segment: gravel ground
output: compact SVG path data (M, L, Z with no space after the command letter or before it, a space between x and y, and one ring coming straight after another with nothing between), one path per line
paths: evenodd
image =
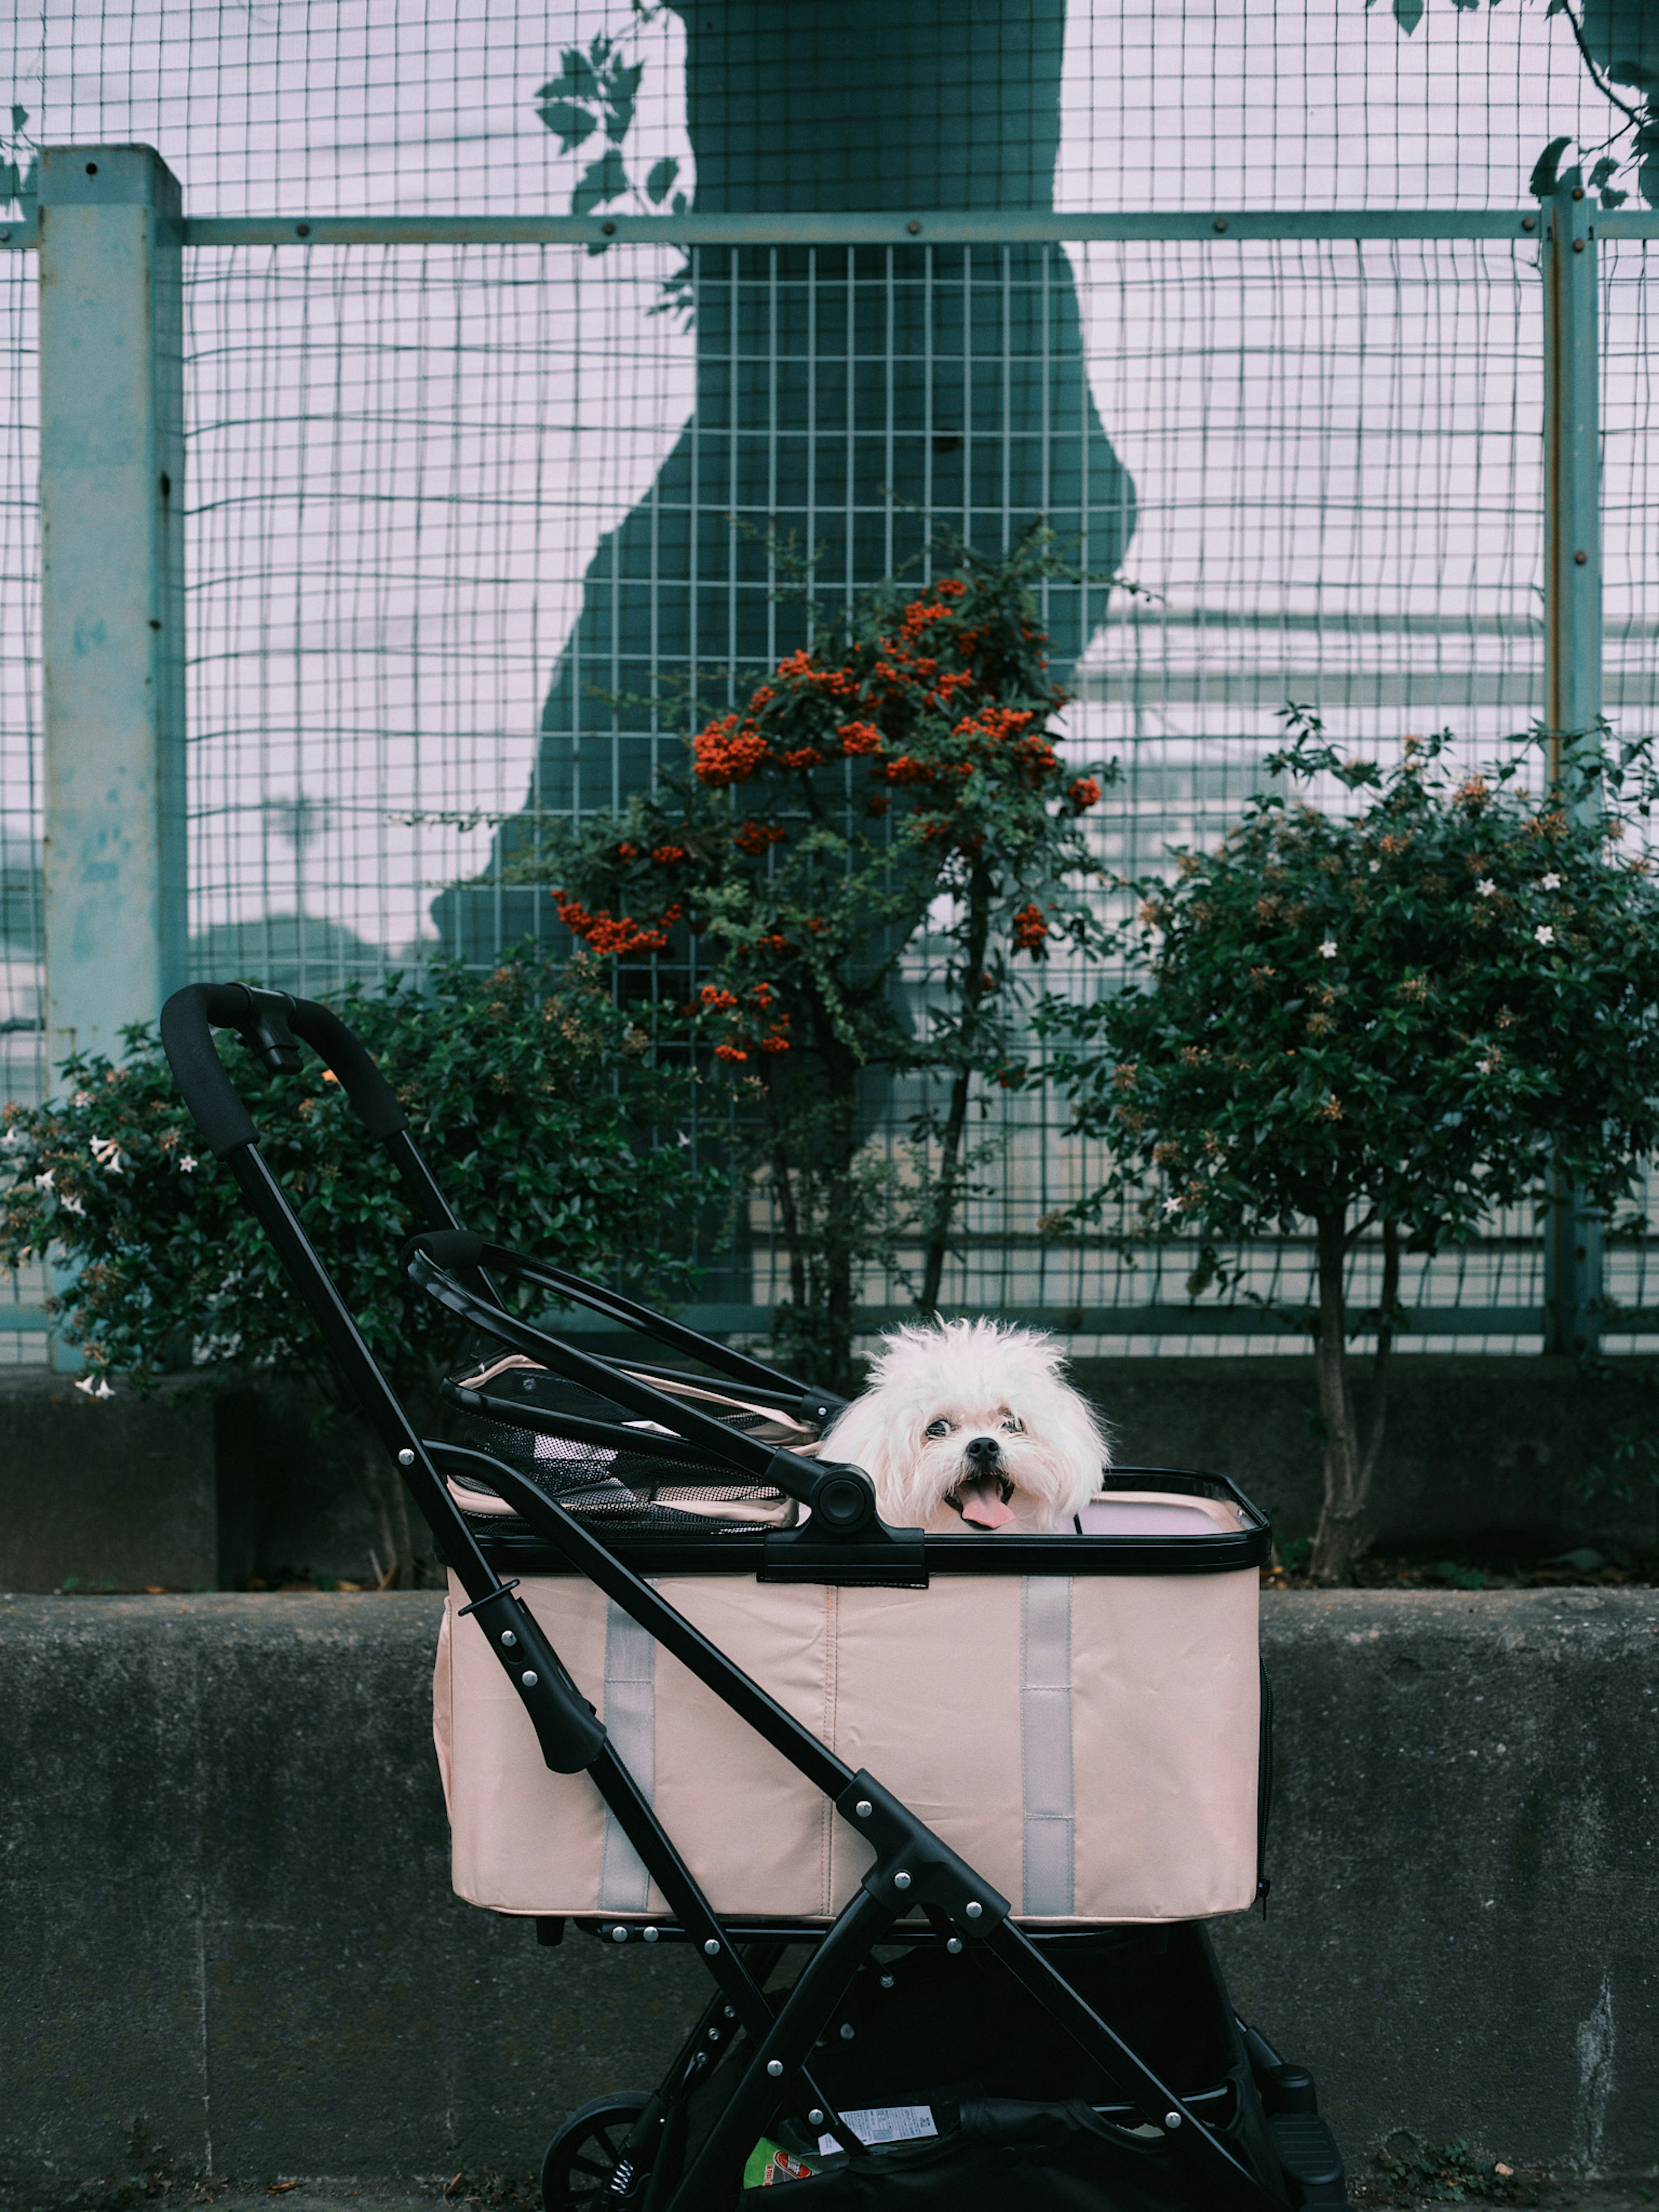
M465 2176L414 2191L386 2191L320 2181L288 2182L251 2187L237 2185L197 2189L179 2185L145 2201L178 2211L211 2204L216 2212L539 2212L539 2197L531 2176ZM1522 2172L1516 2174L1514 2192L1502 2197L1468 2196L1460 2200L1472 2206L1498 2204L1542 2208L1544 2212L1653 2212L1659 2204L1659 2179L1601 2179L1591 2182ZM1354 2203L1364 2212L1387 2206L1394 2212L1437 2212L1448 2198L1395 2196L1369 2179L1363 2169L1354 2178ZM78 2197L80 2205L96 2204L96 2194Z

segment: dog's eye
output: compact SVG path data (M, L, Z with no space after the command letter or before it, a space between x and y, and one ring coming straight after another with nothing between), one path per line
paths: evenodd
M947 1419L939 1419L928 1424L924 1432L927 1437L939 1437L950 1434L953 1425Z
M1002 1425L1005 1429L1016 1434L1024 1433L1024 1423L1017 1417L1010 1415L1006 1417Z

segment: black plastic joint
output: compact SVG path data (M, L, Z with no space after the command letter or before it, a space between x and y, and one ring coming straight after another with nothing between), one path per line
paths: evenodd
M291 995L243 983L237 986L245 993L249 1004L249 1017L237 1026L244 1042L271 1073L298 1072L303 1061L300 1045L289 1024L296 1006Z
M582 1697L524 1601L501 1590L486 1595L507 1598L506 1607L479 1617L478 1625L523 1703L535 1729L546 1765L556 1773L574 1773L589 1769L607 1741L605 1729L589 1704Z
M1317 2112L1317 2094L1312 2075L1304 2069L1292 2063L1279 2063L1267 2070L1260 2083L1264 2102L1270 2113L1307 2114Z
M511 1591L520 1587L519 1578L512 1577L481 1596L458 1608L458 1618L480 1613L483 1607L508 1595Z
M933 1835L920 1819L866 1771L860 1771L836 1800L836 1812L872 1843L878 1856L860 1884L867 1893L902 1917L918 1904L942 1911L966 1940L984 1936L1009 1916L1012 1903L987 1885L965 1862Z

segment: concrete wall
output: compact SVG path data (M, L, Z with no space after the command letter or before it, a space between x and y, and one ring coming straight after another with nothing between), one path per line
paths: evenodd
M212 1402L204 1393L169 1381L148 1399L137 1399L125 1388L111 1401L95 1401L76 1389L69 1377L26 1368L0 1376L0 1589L51 1591L73 1577L79 1585L139 1591L153 1584L187 1590L216 1589L220 1582Z
M0 1425L9 1447L0 1459L0 1588L53 1591L70 1576L122 1589L243 1586L252 1574L279 1580L306 1571L360 1580L370 1571L370 1547L385 1544L345 1441L317 1441L304 1404L247 1390L215 1396L204 1383L170 1381L146 1401L119 1388L112 1401L93 1403L62 1379L29 1373L0 1379ZM1583 1470L1607 1459L1615 1428L1659 1425L1659 1388L1643 1384L1644 1363L1613 1363L1610 1379L1590 1379L1565 1359L1424 1356L1396 1362L1390 1431L1375 1497L1380 1549L1495 1546L1540 1556L1583 1544L1659 1550L1659 1491L1586 1504L1576 1488ZM1318 1510L1321 1450L1315 1431L1312 1361L1303 1358L1127 1358L1080 1362L1078 1374L1115 1426L1119 1457L1133 1462L1211 1468L1231 1474L1289 1535L1310 1533Z
M1587 1504L1577 1487L1587 1470L1607 1463L1615 1431L1639 1428L1659 1435L1659 1396L1651 1362L1622 1358L1592 1375L1565 1358L1413 1354L1394 1361L1384 1449L1373 1488L1372 1519L1377 1550L1514 1545L1522 1554L1544 1555L1583 1543L1659 1550L1659 1491L1650 1483L1628 1502L1604 1495ZM1311 1534L1320 1509L1322 1448L1316 1429L1314 1364L1310 1357L1130 1358L1079 1362L1076 1374L1114 1425L1116 1455L1127 1462L1208 1468L1229 1474L1290 1535ZM1362 1414L1369 1361L1354 1362Z
M429 1744L429 1668L438 1601L412 1595L0 1600L0 1771L6 1778L0 1876L0 2182L14 2203L50 2206L117 2164L124 2124L136 2116L185 2163L260 2183L283 2175L398 2183L470 2168L527 2169L563 2112L593 2094L648 2083L690 2010L700 1973L684 1952L607 1951L583 1938L538 1950L528 1929L458 1904L447 1889L445 1819ZM1437 2142L1458 2134L1510 2160L1654 2172L1659 2153L1659 1595L1572 1594L1268 1595L1263 1640L1278 1693L1279 1756L1270 1917L1226 1924L1220 1944L1240 2008L1315 2071L1351 2159L1401 2126Z

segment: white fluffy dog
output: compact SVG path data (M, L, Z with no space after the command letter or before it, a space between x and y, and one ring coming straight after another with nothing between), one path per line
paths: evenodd
M1045 1533L1065 1524L1097 1491L1101 1471L1110 1464L1109 1445L1090 1406L1063 1378L1064 1355L1052 1337L983 1320L929 1326L907 1326L888 1336L863 1391L823 1438L817 1456L862 1468L872 1479L882 1518L890 1525L927 1528L941 1534L1011 1528Z

